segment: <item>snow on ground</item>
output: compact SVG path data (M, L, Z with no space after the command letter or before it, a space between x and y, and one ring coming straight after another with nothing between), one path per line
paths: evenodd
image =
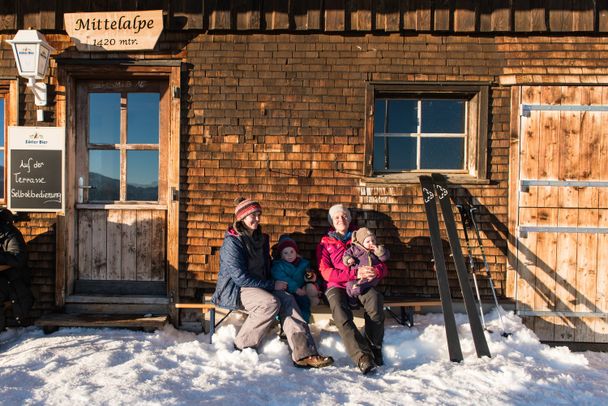
M321 353L331 355L337 360L333 367L316 370L303 370L293 367L286 344L273 335L262 348L259 354L252 350L234 352L232 344L240 321L237 316L218 330L211 346L206 335L179 331L170 326L153 334L113 329L64 329L46 336L38 328L10 329L0 335L0 396L1 405L190 405L194 404L237 405L407 405L414 404L437 405L603 405L608 401L608 353L573 353L564 347L551 348L545 345L511 313L503 317L507 330L514 334L503 339L495 310L485 318L494 333L486 335L493 357L480 359L476 356L466 315L456 315L465 361L460 364L449 362L442 314L417 316L415 327L387 326L384 349L386 365L372 375L364 376L352 365L334 328L321 323L312 326Z

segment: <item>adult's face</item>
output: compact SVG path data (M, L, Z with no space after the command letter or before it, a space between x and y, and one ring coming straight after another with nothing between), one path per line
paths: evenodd
M350 223L347 216L346 212L342 211L337 211L332 217L331 216L333 225L336 231L341 234L345 234L348 230Z
M257 211L256 211L252 213L243 218L242 223L250 230L255 230L258 228L261 216L261 212Z

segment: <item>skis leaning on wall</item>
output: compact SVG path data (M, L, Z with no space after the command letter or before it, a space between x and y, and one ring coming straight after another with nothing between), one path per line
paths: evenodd
M499 305L493 281L491 276L490 269L485 252L478 225L475 216L477 209L467 201L463 204L456 205L460 213L469 260L469 269L472 275L475 285L476 293L480 310L481 319L485 330L492 333L485 324L482 312L483 308L477 282L477 275L484 271L492 293L496 310L498 314L502 330L501 336L508 337L511 333L506 332L505 325L501 313L502 309ZM474 257L474 252L480 254L483 262L483 268L479 270ZM473 231L473 238L469 236L468 230Z
M447 272L439 226L438 216L436 204L436 194L431 177L427 176L421 176L420 181L429 231L431 244L439 290L443 314L450 360L454 362L460 362L463 360L452 303Z
M452 257L455 265L462 294L472 333L474 343L478 357L486 356L491 357L480 316L477 311L475 301L469 280L467 268L462 251L450 200L445 176L434 173L432 179L436 196L439 201L452 253Z

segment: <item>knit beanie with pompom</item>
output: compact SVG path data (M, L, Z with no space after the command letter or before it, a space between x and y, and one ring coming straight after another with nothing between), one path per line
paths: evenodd
M262 212L261 205L256 201L249 199L244 198L240 197L235 200L235 221L238 222L242 220L250 214L256 212Z

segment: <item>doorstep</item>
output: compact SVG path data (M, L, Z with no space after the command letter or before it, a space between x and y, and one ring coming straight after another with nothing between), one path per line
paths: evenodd
M57 313L53 313L44 315L35 321L35 325L42 328L47 334L55 331L61 327L105 328L122 328L138 330L151 331L163 328L169 321L168 315L117 314L79 314Z

